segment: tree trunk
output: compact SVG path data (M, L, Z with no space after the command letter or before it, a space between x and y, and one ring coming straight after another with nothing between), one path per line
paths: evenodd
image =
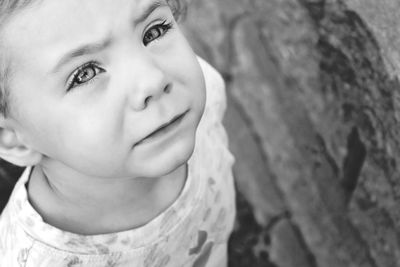
M398 0L349 0L344 2L337 0L195 0L190 3L183 26L196 52L220 70L226 80L229 103L226 121L232 151L236 155L235 174L238 191L238 211L237 227L230 241L230 266L256 267L261 266L292 267L310 267L369 266L390 267L400 266L400 214L400 178L397 169L400 153L399 131L400 109L400 88L397 76L400 70L399 38L400 18Z

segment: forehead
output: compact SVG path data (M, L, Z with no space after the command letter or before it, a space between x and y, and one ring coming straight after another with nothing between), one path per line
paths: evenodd
M19 12L10 19L4 27L2 33L3 42L7 49L12 51L15 50L20 54L25 52L31 54L34 50L45 51L49 54L54 50L58 50L80 42L90 41L109 32L115 31L119 26L126 25L127 18L133 19L141 14L150 5L156 1L152 0L56 0L36 1Z

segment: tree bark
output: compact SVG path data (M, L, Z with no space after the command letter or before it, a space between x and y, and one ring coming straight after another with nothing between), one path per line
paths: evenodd
M400 113L398 72L400 64L398 51L399 5L395 0L376 1L372 0L252 0L190 1L183 27L196 52L220 70L226 80L229 103L226 121L231 147L237 159L234 170L238 191L238 212L237 227L230 241L230 266L325 267L349 266L394 267L400 265L400 214L399 210L400 182L397 166L400 153L399 130Z

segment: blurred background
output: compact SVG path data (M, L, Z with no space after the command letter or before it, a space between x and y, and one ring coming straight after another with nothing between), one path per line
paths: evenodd
M229 267L308 267L369 266L390 267L400 266L400 174L398 170L400 150L399 132L400 114L400 86L398 76L400 72L400 2L396 0L241 0L183 0L176 5L184 12L181 24L195 51L221 72L227 84L228 106L225 123L230 139L230 147L236 158L234 169L237 191L238 214L235 229L229 244ZM14 183L21 170L0 161L0 207L4 206Z
M399 131L400 112L399 93L400 1L396 0L217 0L188 0L182 25L195 51L220 71L225 79L229 103L225 123L230 139L230 147L236 158L234 170L238 195L237 203L238 215L235 231L230 240L230 266L257 267L277 267L400 266L400 186L398 166L400 152Z

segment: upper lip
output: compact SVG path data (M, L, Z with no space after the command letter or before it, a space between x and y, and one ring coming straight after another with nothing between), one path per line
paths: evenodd
M151 136L152 135L161 130L169 125L173 123L177 120L184 116L189 111L185 111L185 112L179 114L175 116L167 122L161 125L154 130L149 134L147 135L138 142L135 144L139 144L140 143Z

